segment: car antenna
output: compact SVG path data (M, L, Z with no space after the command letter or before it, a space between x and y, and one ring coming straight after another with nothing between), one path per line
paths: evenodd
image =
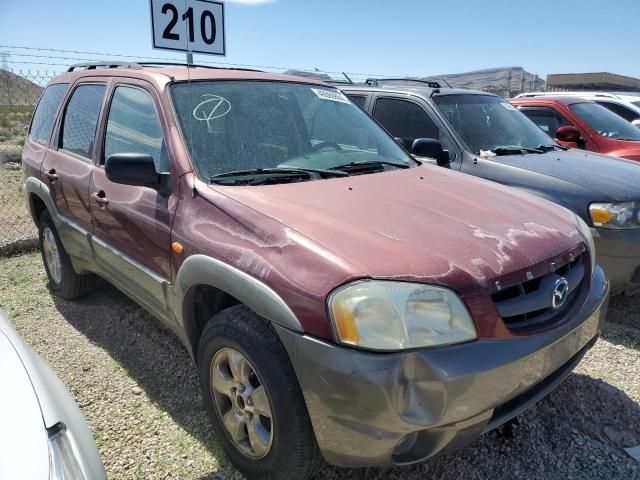
M346 79L349 84L353 84L353 82L350 78L345 72L341 72L342 74Z

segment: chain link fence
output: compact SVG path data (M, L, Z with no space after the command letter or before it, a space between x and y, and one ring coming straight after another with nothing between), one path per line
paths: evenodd
M57 73L53 72L26 70L15 70L3 67L0 71L0 255L31 248L36 245L37 232L25 203L22 184L21 154L31 116L36 103L44 86Z

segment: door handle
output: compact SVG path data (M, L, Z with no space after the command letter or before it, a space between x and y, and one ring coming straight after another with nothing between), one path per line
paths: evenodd
M52 169L45 173L44 174L45 178L51 183L54 183L57 179L58 181L58 176L56 173L55 169Z
M91 196L94 200L97 203L102 207L106 207L107 204L108 206L109 201L106 197L106 196L105 192L101 190L102 191L92 193Z

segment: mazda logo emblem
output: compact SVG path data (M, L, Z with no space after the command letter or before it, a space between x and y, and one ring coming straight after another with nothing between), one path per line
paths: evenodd
M555 283L553 292L551 300L553 309L557 309L563 306L567 300L569 289L569 284L565 278L558 278Z

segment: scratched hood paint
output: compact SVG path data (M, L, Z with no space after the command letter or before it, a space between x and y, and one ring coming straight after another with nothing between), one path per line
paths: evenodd
M575 226L574 215L563 208L519 191L445 169L426 166L375 174L281 185L250 187L224 187L224 194L300 233L358 267L357 276L422 281L446 285L463 293L487 293L496 278L550 258L577 245L582 239Z
M543 154L510 155L495 157L491 160L501 163L521 168L557 178L589 189L599 193L601 199L621 200L640 199L638 188L640 184L640 165L636 162L615 157L574 149L566 151L554 151Z

